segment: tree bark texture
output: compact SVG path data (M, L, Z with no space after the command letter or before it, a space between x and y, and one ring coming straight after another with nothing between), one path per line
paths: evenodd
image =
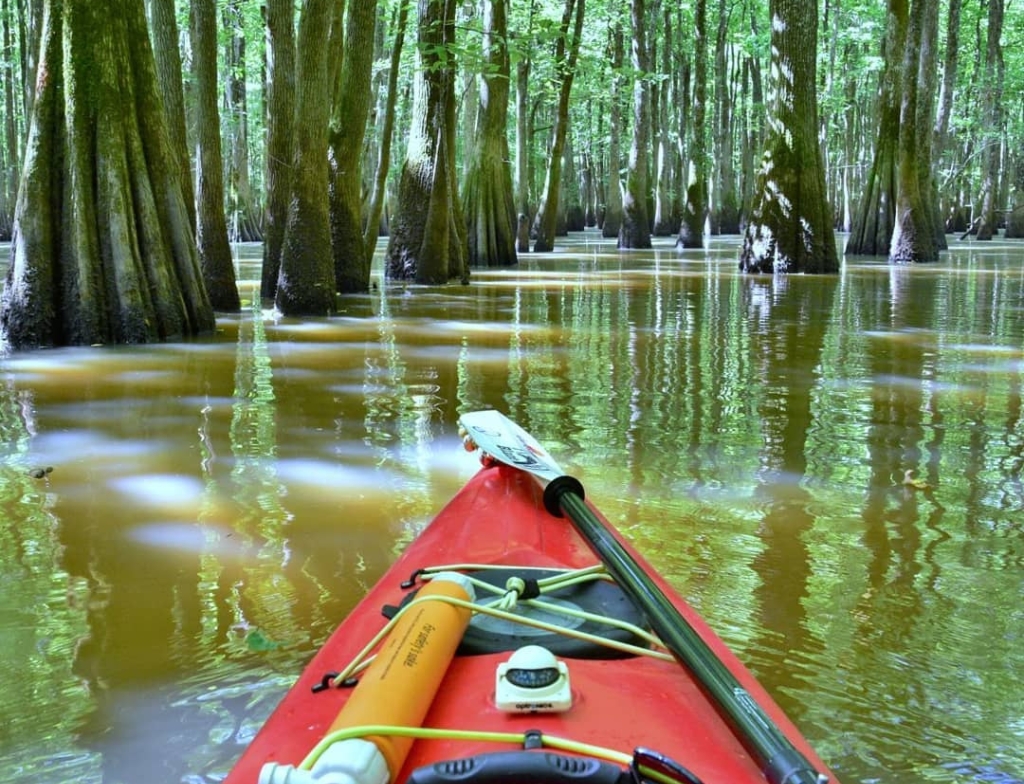
M281 257L292 187L295 97L295 47L293 0L266 0L267 54L267 91L266 196L264 223L264 248L261 285L261 297L272 300L276 294L281 263Z
M365 132L372 97L371 84L377 9L377 3L354 1L348 3L345 40L339 85L330 133L330 214L334 275L338 291L345 293L366 292L370 287L370 261L373 255L367 253L364 243L362 204L362 167Z
M483 49L485 64L479 91L477 130L478 136L466 179L465 195L463 200L467 223L468 250L467 261L470 266L509 266L517 263L516 246L516 207L514 198L507 137L510 66L509 62L506 0L483 0Z
M331 95L328 60L332 21L337 0L305 0L299 24L296 69L296 106L292 187L284 236L275 305L282 314L289 316L326 316L335 313L336 286L331 246L328 195L328 132L331 103L324 97Z
M728 29L730 13L726 0L719 0L719 17L715 48L715 122L714 127L718 185L715 224L720 234L738 234L740 213L733 160L733 109L736 97L732 91L731 57L728 46Z
M903 96L901 106L896 224L890 246L889 260L895 263L928 262L939 260L939 249L936 243L937 205L931 199L931 165L932 103L928 94L933 89L934 55L927 40L937 27L937 4L915 0L909 20L903 69ZM930 24L935 26L929 31Z
M996 235L996 205L998 197L1000 162L1000 138L1003 112L1002 93L1005 71L1001 42L1004 14L1004 0L988 0L988 23L983 88L983 115L985 148L979 224L976 239L981 240L990 240Z
M677 246L684 248L702 248L704 244L704 227L707 210L708 194L705 134L707 91L707 23L706 0L696 0L694 36L694 81L692 107L693 123L690 151L692 176L687 189Z
M3 87L5 147L3 151L3 167L0 173L0 241L7 241L11 239L20 168L19 164L21 135L15 121L16 87L16 80L14 76L14 64L10 63L8 73L8 78L4 79ZM13 17L9 8L9 0L1 0L0 5L0 25L2 25L2 44L5 52L14 52L12 29Z
M653 221L653 233L657 236L672 236L678 233L679 226L673 214L672 195L675 186L673 178L677 168L674 158L677 152L672 142L672 129L676 112L670 109L677 96L674 89L676 80L670 76L673 72L672 58L675 51L675 43L670 8L665 6L662 18L663 36L662 53L660 98L656 120L655 184L654 188L655 206Z
M393 279L410 280L425 284L440 284L466 272L457 266L465 263L465 251L460 242L462 228L455 225L461 220L454 183L454 62L450 54L443 62L440 56L454 36L454 0L420 0L418 8L418 63L414 85L412 120L406 154L400 178L395 212L385 258L387 276Z
M582 34L582 28L585 9L585 0L566 0L555 55L555 67L560 83L553 136L543 190L534 224L535 243L533 248L537 252L547 252L553 250L558 221L563 159L569 122L569 101ZM571 40L569 31L570 23L573 27Z
M217 49L218 16L215 0L193 0L191 7L191 41L193 53L196 135L196 235L201 267L210 300L216 310L233 311L241 310L228 236L224 208L223 163L218 104Z
M845 248L846 254L879 256L888 255L896 218L898 148L899 148L901 100L903 88L903 56L906 44L908 21L908 0L888 0L886 35L883 47L884 64L881 79L878 110L879 120L874 156Z
M623 198L620 174L621 166L621 96L624 79L622 72L624 56L624 39L620 25L616 23L611 32L610 48L611 52L612 80L609 115L608 178L602 234L605 238L618 237L622 224Z
M163 100L172 152L182 173L182 185L193 228L195 227L195 193L193 184L191 158L188 147L182 77L183 69L179 43L179 31L174 0L150 0L151 29L159 86Z
M835 273L840 270L825 182L825 169L819 144L816 87L817 2L802 0L770 0L772 26L771 88L769 132L756 188L750 223L746 229L740 260L741 271L760 273L773 272Z
M648 153L651 127L649 104L650 85L646 76L649 70L645 30L647 23L644 0L630 0L632 34L631 59L634 74L633 97L633 135L627 169L626 187L623 196L623 220L619 232L617 246L621 249L647 249L652 247L647 203L648 195Z
M36 95L16 211L12 258L0 304L0 327L12 349L69 345L156 342L214 330L214 314L204 286L183 193L178 162L170 147L142 0L49 0L45 7Z

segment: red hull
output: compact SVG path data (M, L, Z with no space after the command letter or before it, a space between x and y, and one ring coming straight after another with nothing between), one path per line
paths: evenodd
M595 555L567 521L555 518L544 511L539 488L530 476L502 466L481 470L438 515L329 639L247 749L227 779L227 784L255 784L264 762L298 765L321 739L351 692L338 688L314 694L311 690L327 672L342 669L383 626L382 606L399 604L405 592L398 585L419 568L466 562L580 568L597 563ZM500 712L493 702L495 670L509 653L455 657L423 724L428 727L519 733L538 728L548 734L630 753L638 746L654 749L681 763L707 784L739 784L765 782L765 776L687 671L676 663L641 657L613 660L569 659L574 705L567 713L511 715ZM830 775L826 767L754 678L699 617L626 542L622 542L739 681L818 771ZM401 784L414 768L434 761L470 756L484 751L509 750L508 746L480 742L417 740L397 781Z

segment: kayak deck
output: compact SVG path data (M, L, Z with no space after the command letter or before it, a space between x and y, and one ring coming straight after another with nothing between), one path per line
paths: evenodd
M382 608L399 605L409 591L400 585L418 570L465 563L577 569L594 565L598 560L570 523L545 512L538 483L522 472L499 464L479 471L412 544L326 642L247 749L227 779L227 784L256 784L264 762L298 765L322 738L353 690L336 687L313 693L326 674L343 669L384 626ZM740 784L766 781L764 775L691 674L677 662L638 656L611 659L558 656L569 667L573 704L565 713L506 713L495 704L495 674L499 665L509 660L510 651L455 656L426 715L423 727L489 733L523 733L533 731L630 754L638 747L651 749L675 760L706 784ZM828 775L827 768L754 678L699 617L627 543L622 543L769 717L820 772ZM480 738L417 739L395 782L403 784L414 769L431 763L517 747Z

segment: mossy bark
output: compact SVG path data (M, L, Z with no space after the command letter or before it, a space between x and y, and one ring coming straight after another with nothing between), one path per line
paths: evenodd
M453 85L455 64L449 53L443 62L440 55L454 39L454 0L419 0L419 62L414 85L413 118L406 155L400 178L396 204L385 260L388 278L435 284L465 276L465 232L455 186L454 136L455 120Z
M1004 14L1004 0L989 0L985 66L983 85L983 125L988 137L987 145L983 153L983 172L979 214L980 220L977 231L976 239L985 241L993 239L997 230L996 205L998 198L1001 153L999 139L1003 123L1002 93L1005 73L1001 43Z
M261 296L272 301L277 290L285 231L292 188L295 97L295 52L294 7L292 0L267 0L265 8L268 39L266 178L266 200L264 220L264 239L261 287Z
M191 6L191 42L193 52L197 163L196 184L196 235L201 267L212 305L217 310L235 312L240 311L240 302L228 237L224 207L223 162L218 103L217 54L217 34L219 25L215 0L193 0Z
M335 313L336 286L331 248L328 196L328 131L330 104L323 96L332 94L329 88L328 46L335 0L309 0L304 6L299 26L296 71L296 94L295 149L291 196L283 242L275 305L282 314L297 316L326 316Z
M924 118L919 112L918 102L921 98L919 75L921 61L923 36L926 30L926 16L937 12L937 5L915 2L909 20L903 64L903 96L901 104L896 222L889 250L889 261L895 263L929 262L938 260L939 252L935 241L934 206L930 199L930 179L921 175L921 159L930 160L930 145L922 149L918 121L927 121L927 132L931 132L931 114Z
M880 256L888 255L896 219L898 149L899 145L901 101L903 86L903 54L905 49L908 23L907 0L889 0L883 54L884 65L880 80L878 132L873 159L845 248L846 254Z
M154 52L160 89L163 100L172 152L180 167L183 192L194 228L194 212L195 198L187 136L182 76L183 70L180 48L179 31L174 0L151 0L149 5Z
M50 0L45 7L36 93L22 181L16 211L12 259L0 305L0 326L12 348L161 341L212 331L215 317L202 279L177 160L172 152L157 83L156 69L141 0Z
M818 138L818 114L816 92L817 3L807 3L803 0L771 0L770 13L774 22L771 35L772 53L771 68L773 93L766 150L758 177L750 223L745 231L739 266L742 271L756 273L837 273L839 265L825 181L825 169Z
M517 263L516 246L516 214L509 157L507 134L510 65L507 43L507 19L506 0L484 0L483 9L484 55L487 66L481 78L478 107L479 114L476 126L479 134L467 176L463 201L467 222L468 255L466 260L470 266L509 266Z
M337 96L331 125L330 219L335 283L341 293L366 292L370 287L370 270L372 255L367 253L364 244L362 205L362 168L365 131L372 96L371 84L377 4L369 2L349 2L347 9L346 35Z

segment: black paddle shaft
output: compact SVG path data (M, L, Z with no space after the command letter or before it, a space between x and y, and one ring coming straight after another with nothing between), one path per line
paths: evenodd
M695 676L699 684L719 708L737 736L754 756L769 784L825 784L829 779L818 772L769 717L660 589L584 501L582 483L571 477L563 476L549 483L544 492L544 506L554 515L568 517L598 555L610 574L646 616L652 628L675 658Z

